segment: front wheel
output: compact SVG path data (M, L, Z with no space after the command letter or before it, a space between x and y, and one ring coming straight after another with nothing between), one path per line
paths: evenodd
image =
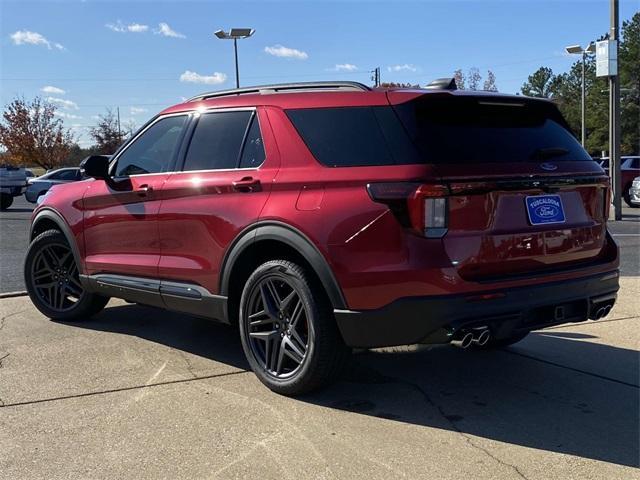
M326 385L335 379L348 358L349 350L344 344L334 319L331 307L320 284L302 267L292 262L283 260L273 260L260 265L247 280L241 297L239 319L242 344L246 356L253 371L266 386L275 392L287 395L296 395L308 392Z
M24 271L26 287L29 295L36 308L46 316L54 320L73 321L83 320L100 311L108 303L109 298L86 291L80 282L78 268L71 249L64 235L56 230L48 230L37 236L29 246L25 260Z

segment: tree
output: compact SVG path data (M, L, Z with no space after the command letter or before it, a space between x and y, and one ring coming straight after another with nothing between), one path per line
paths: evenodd
M98 116L98 123L94 126L90 128L90 135L96 144L91 148L99 154L113 154L117 149L133 132L135 128L131 122L124 125L120 125L119 119L112 109L107 109L106 113Z
M30 102L18 97L5 107L3 114L3 120L0 126L0 144L6 152L5 159L8 163L15 165L37 165L43 168L48 169L63 165L74 144L73 136L70 130L64 128L62 119L55 116L56 106L40 97L36 98Z
M633 15L631 19L623 22L619 50L619 77L621 85L621 151L622 155L639 154L640 145L640 12ZM580 131L581 117L581 103L582 59L572 64L568 72L554 75L550 68L542 67L531 75L521 89L524 95L539 96L553 99L576 134ZM608 119L609 115L608 82L605 77L595 77L595 56L591 54L586 57L585 68L586 112L585 117L586 137L585 148L593 155L598 155L603 151L608 151ZM600 39L608 38L604 34Z
M379 87L388 88L412 88L419 89L421 85L408 83L386 82L382 82Z
M483 86L483 90L486 91L496 92L498 91L495 81L496 83L496 78L494 73L490 70L488 70L487 74L487 78L484 82Z
M556 91L558 86L558 77L554 75L552 69L547 67L540 67L537 71L530 75L527 80L523 85L521 89L522 94L528 96L546 98L552 98Z
M461 68L454 71L454 78L457 89L462 90L468 89L469 90L480 90L481 83L482 85L482 90L498 92L496 84L496 75L490 70L487 71L487 79L482 83L482 77L478 68L472 66L465 76Z
M621 152L629 154L633 153L640 154L640 12L636 12L630 20L623 22L621 32L622 39L619 49L620 81L621 87L621 129L622 133L621 144Z

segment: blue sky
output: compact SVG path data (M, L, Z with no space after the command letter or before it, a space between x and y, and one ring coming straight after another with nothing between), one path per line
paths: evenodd
M609 0L575 1L377 1L220 2L168 1L58 1L40 2L0 0L0 101L4 105L18 94L30 98L40 93L58 103L66 125L72 126L83 146L89 141L85 130L106 107L120 107L121 117L138 125L166 106L203 91L234 87L233 43L212 37L214 29L245 26L257 29L254 37L239 42L241 83L245 85L280 82L338 79L370 82L370 70L380 65L383 80L424 84L435 78L452 75L454 69L477 66L485 76L487 68L495 72L499 91L515 94L530 73L545 64L558 72L567 70L575 59L563 54L564 45L585 44L608 31ZM620 0L620 21L630 18L638 9L638 0Z

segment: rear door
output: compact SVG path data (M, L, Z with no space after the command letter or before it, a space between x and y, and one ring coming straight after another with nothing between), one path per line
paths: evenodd
M226 249L242 229L257 221L271 190L271 186L279 167L279 157L265 113L252 109L212 110L198 116L184 152L181 171L171 175L164 186L159 218L159 234L161 249L159 276L164 279L195 283L203 286L213 293L217 293L219 273Z
M170 172L174 167L177 154L188 120L188 114L161 116L149 125L117 155L111 167L112 181L92 180L83 199L84 207L84 230L86 266L89 274L102 273L124 274L145 277L157 277L160 254L158 231L158 216L162 187Z
M434 164L442 181L449 189L448 233L442 238L449 257L456 263L460 276L469 280L487 280L593 262L605 250L608 183L603 171L582 148L555 107L550 102L497 96L473 96L444 93L425 95L395 108L427 163Z

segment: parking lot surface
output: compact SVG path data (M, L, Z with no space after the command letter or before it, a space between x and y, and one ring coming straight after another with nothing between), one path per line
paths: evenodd
M342 478L607 479L638 478L639 452L639 278L623 276L620 301L607 319L537 332L515 346L496 352L465 351L445 346L384 349L357 353L342 381L324 391L292 400L267 391L247 368L236 330L204 320L115 301L92 321L65 324L48 321L34 309L26 297L0 299L0 479L61 478Z

